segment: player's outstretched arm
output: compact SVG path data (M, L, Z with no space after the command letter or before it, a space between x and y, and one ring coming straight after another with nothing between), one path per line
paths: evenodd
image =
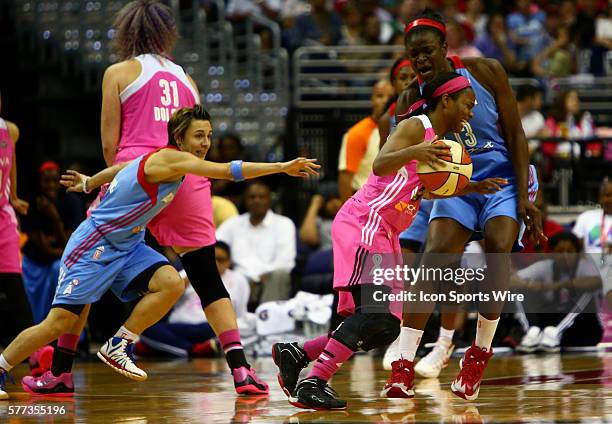
M443 155L448 155L450 150L448 146L444 145L434 145L430 143L423 143L425 130L421 122L416 119L408 119L400 123L393 134L391 134L373 162L373 171L375 175L381 176L388 175L399 170L403 166L407 163L413 160L428 162L434 167L436 163L445 164L437 157Z
M65 174L61 176L60 182L63 186L67 187L67 191L74 192L83 192L88 193L106 183L110 183L121 170L127 166L130 162L126 162L117 164L107 168L90 177L73 170L67 170Z
M289 162L269 163L262 163L235 161L231 163L219 163L202 160L192 154L169 149L163 149L150 157L145 166L145 172L147 179L153 182L173 181L187 174L192 174L214 179L238 180L255 178L273 174L284 173L296 177L307 177L311 175L318 175L317 169L321 166L315 163L317 159L297 158Z

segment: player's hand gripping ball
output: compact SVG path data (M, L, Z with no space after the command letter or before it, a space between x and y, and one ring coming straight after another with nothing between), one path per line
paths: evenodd
M433 165L427 162L417 162L417 173L423 185L429 192L438 196L452 196L463 190L469 183L472 173L472 162L471 158L463 146L459 143L455 141L444 139L438 139L431 144L446 144L450 149L450 155L437 156L439 160Z

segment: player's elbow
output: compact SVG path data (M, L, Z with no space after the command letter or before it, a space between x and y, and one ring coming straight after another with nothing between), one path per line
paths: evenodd
M385 157L381 155L380 155L378 156L377 156L373 163L372 170L374 175L379 176L384 176L389 174L390 173L389 168L386 163Z

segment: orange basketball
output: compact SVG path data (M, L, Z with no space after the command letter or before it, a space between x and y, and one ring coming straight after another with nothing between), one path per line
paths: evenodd
M436 165L435 168L424 162L417 162L417 173L424 187L433 194L440 196L451 196L461 191L467 186L472 175L472 161L470 156L461 144L455 141L444 139L437 140L432 144L445 144L450 147L450 155L438 156L440 160L444 161L444 165Z

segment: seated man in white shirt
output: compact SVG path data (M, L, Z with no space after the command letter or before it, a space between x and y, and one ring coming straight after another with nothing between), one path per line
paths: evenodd
M531 84L527 84L518 87L516 94L517 105L523 129L527 139L547 137L551 135L549 130L545 124L545 119L541 112L542 106L542 92L540 88ZM539 145L539 141L530 140L529 143L530 154L532 154Z
M245 194L245 205L248 212L228 219L217 229L217 238L230 246L236 270L246 276L251 284L251 303L257 305L264 302L290 299L291 285L290 273L295 265L296 251L296 229L294 223L288 218L274 213L271 209L271 195L269 187L261 181L256 181L249 184Z

